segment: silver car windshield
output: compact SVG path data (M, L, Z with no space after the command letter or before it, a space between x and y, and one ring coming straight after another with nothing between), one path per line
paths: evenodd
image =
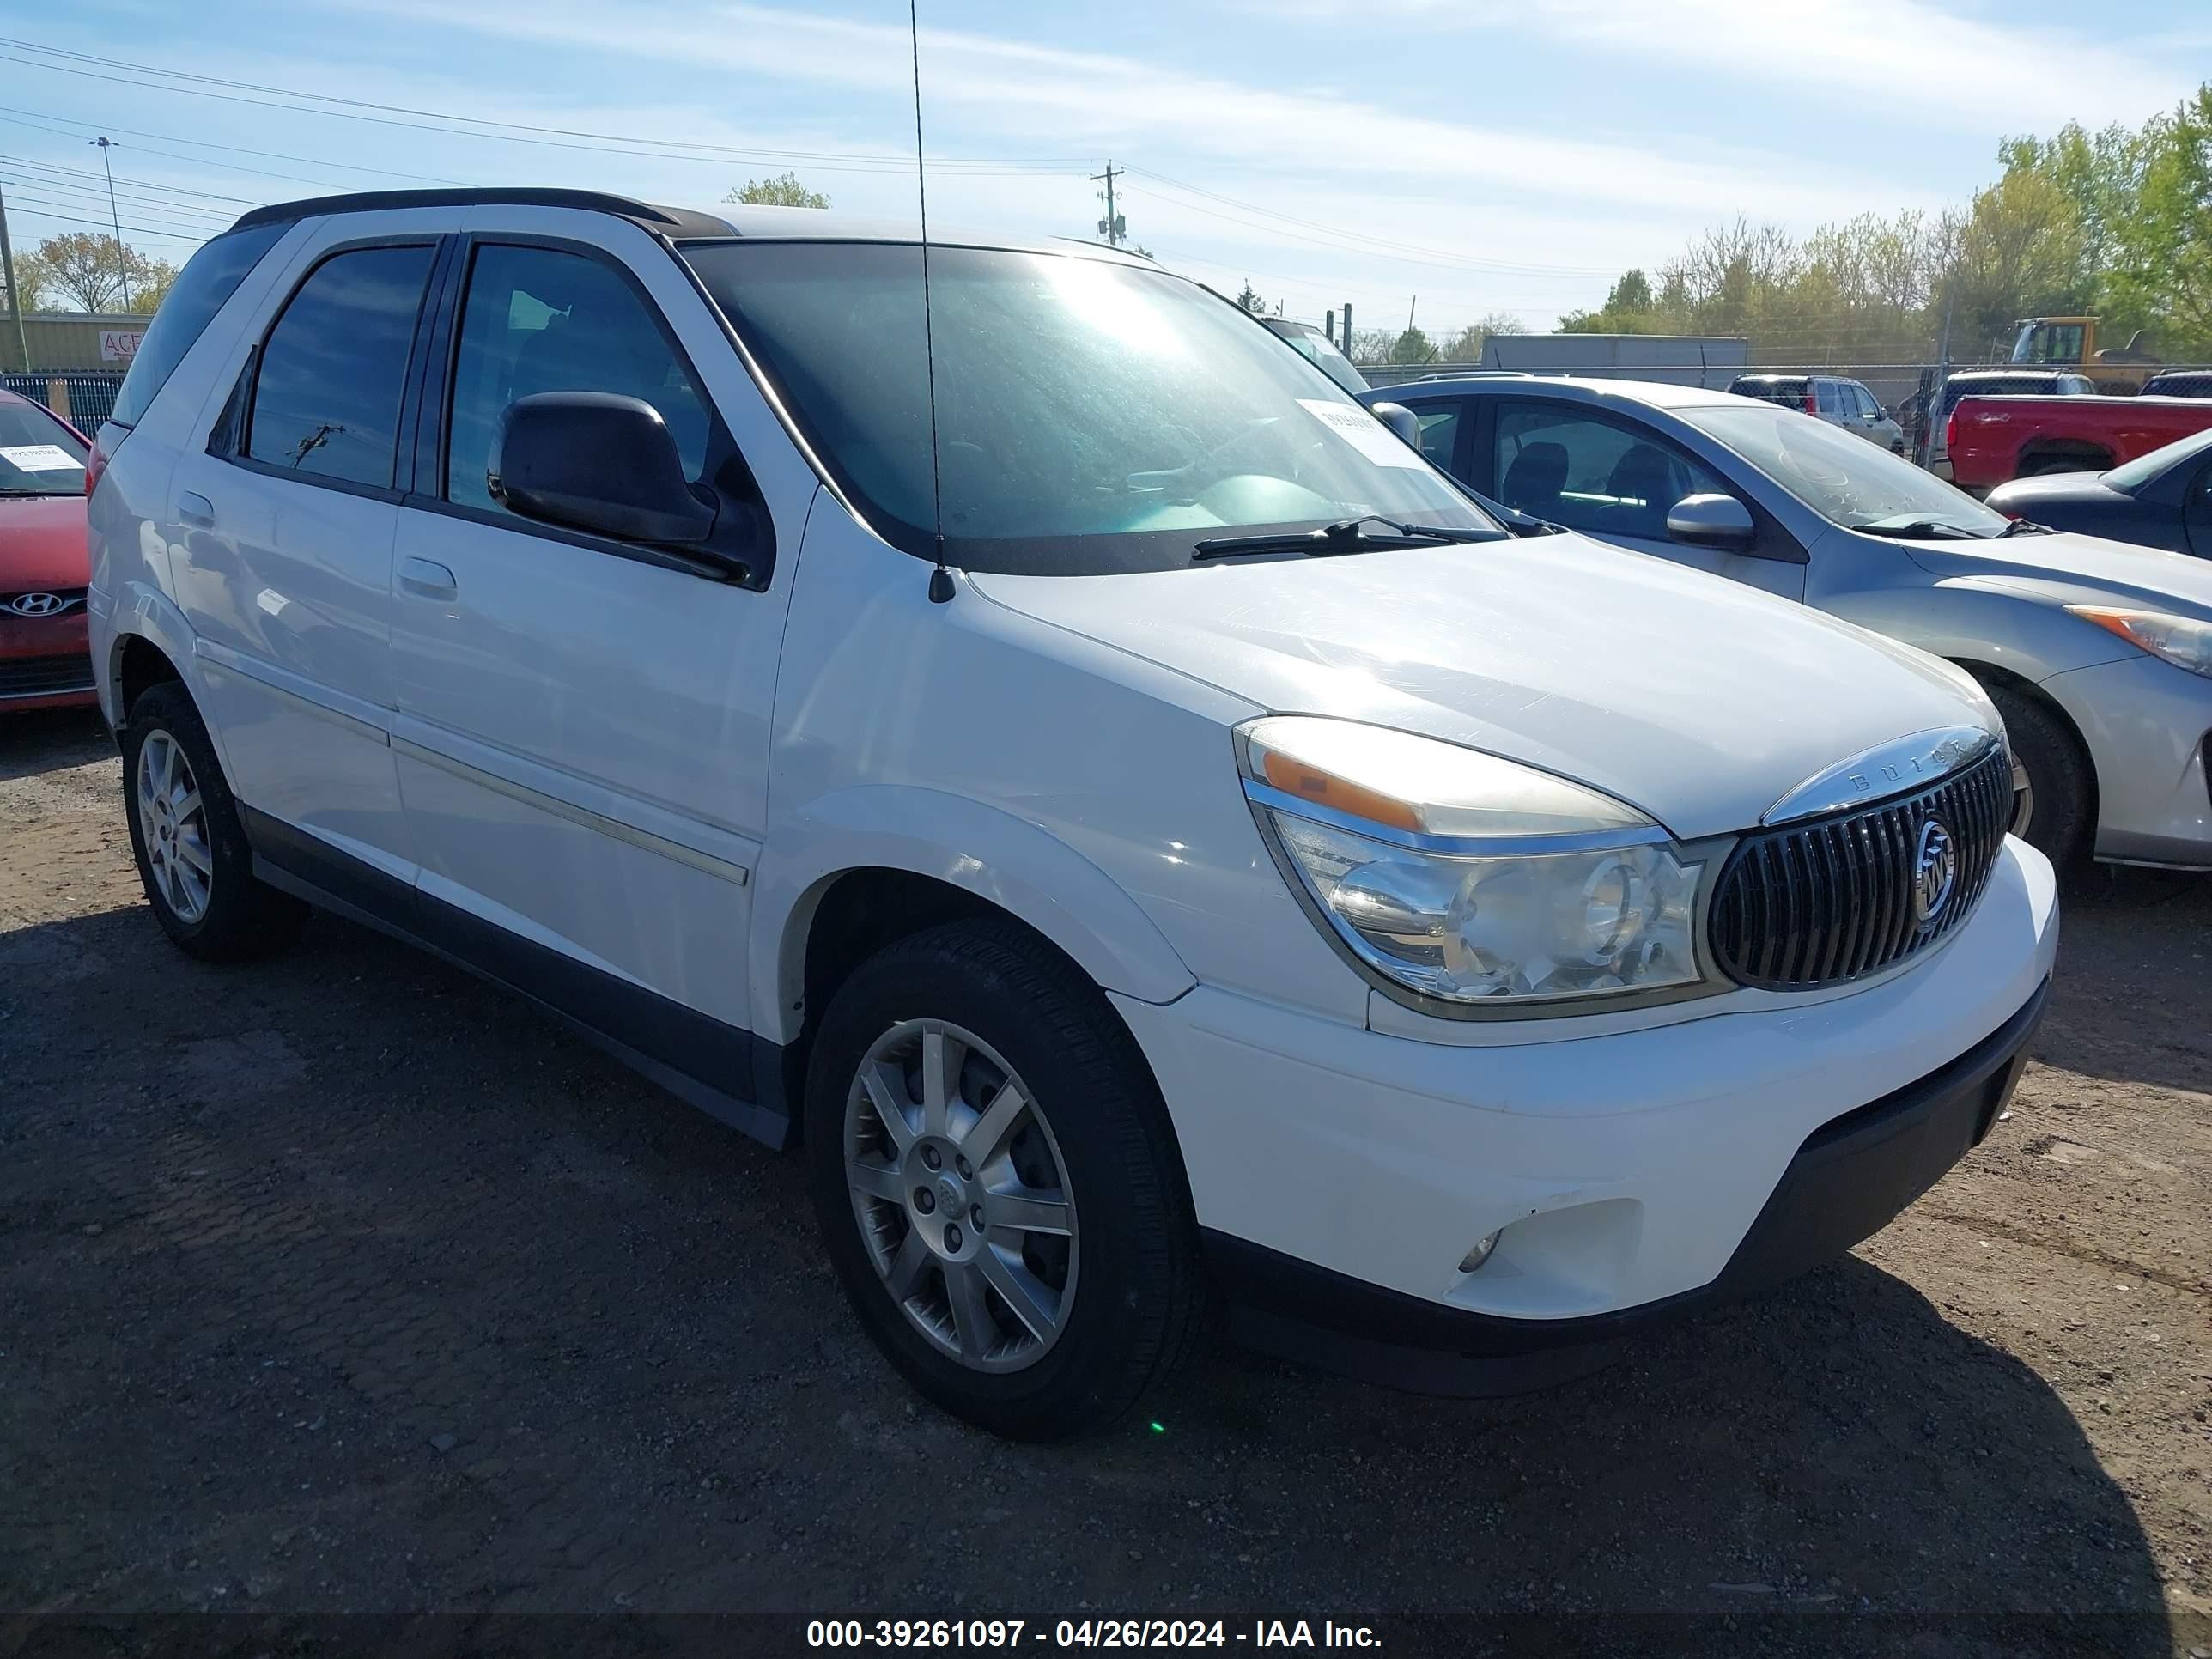
M1500 534L1459 491L1297 350L1195 284L1137 264L1074 255L932 246L930 337L924 337L921 249L911 244L744 240L686 244L681 252L780 390L797 422L878 533L911 553L934 554L933 495L940 489L947 558L972 568L1048 575L1188 566L1195 540L1231 532L1299 530L1367 515ZM933 459L928 354L933 344L937 453Z
M1799 413L1765 405L1685 407L1675 413L1721 442L1824 518L1849 528L1899 528L1923 521L1970 536L1992 537L2004 531L2008 520L1943 481L1851 434Z

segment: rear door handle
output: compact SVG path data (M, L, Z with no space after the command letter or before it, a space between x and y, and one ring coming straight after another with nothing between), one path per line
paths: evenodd
M453 572L442 564L410 556L402 561L398 579L402 587L421 597L442 600L457 598L458 586Z
M214 507L207 498L196 493L188 492L181 495L178 503L177 516L182 523L196 528L211 528L215 521Z

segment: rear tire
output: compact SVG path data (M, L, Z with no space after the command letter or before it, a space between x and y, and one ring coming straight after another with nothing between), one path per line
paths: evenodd
M132 703L121 732L125 812L142 884L158 923L180 949L205 961L248 960L281 949L295 940L309 911L302 902L262 882L253 874L251 848L204 724L184 684L173 679L149 687Z
M2016 794L2016 814L2012 830L2063 868L2081 859L2094 829L2094 772L2076 738L2061 717L2039 701L2006 686L1986 687L2004 721L2015 765L2017 783L2026 784Z
M985 920L944 926L891 944L854 971L825 1009L809 1066L804 1127L812 1192L828 1254L865 1329L911 1384L945 1410L995 1433L1025 1441L1061 1437L1110 1424L1162 1386L1185 1359L1201 1302L1198 1239L1178 1148L1156 1086L1135 1043L1101 994L1078 969L1015 923Z

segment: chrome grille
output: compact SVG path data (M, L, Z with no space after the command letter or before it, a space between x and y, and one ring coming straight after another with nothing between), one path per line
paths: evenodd
M1709 933L1715 959L1723 972L1744 984L1772 990L1802 990L1848 982L1892 967L1943 938L1970 914L1989 878L2013 811L2010 759L2001 744L1965 769L1929 787L1863 807L1753 833L1741 841L1720 877L1710 912ZM1916 908L1924 829L1932 820L1950 836L1955 870L1947 900L1924 921Z

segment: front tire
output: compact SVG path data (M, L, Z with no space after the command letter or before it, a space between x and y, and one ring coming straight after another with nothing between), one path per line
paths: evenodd
M1186 1355L1200 1300L1197 1237L1180 1158L1164 1105L1134 1042L1097 989L1070 963L1014 923L985 921L944 926L890 945L855 970L825 1009L810 1062L804 1127L812 1193L829 1255L864 1328L907 1379L943 1409L998 1434L1026 1440L1058 1438L1112 1422L1164 1382Z
M308 911L305 903L261 882L253 873L251 848L204 724L183 684L168 680L146 690L131 706L122 730L125 808L135 858L147 897L162 929L181 950L206 961L239 961L262 956L288 945L297 937Z
M2063 720L2041 702L2004 686L1986 688L2004 721L2015 768L2015 815L2010 831L2030 842L2063 869L2077 861L2084 853L2094 829L2094 775L2087 756Z

